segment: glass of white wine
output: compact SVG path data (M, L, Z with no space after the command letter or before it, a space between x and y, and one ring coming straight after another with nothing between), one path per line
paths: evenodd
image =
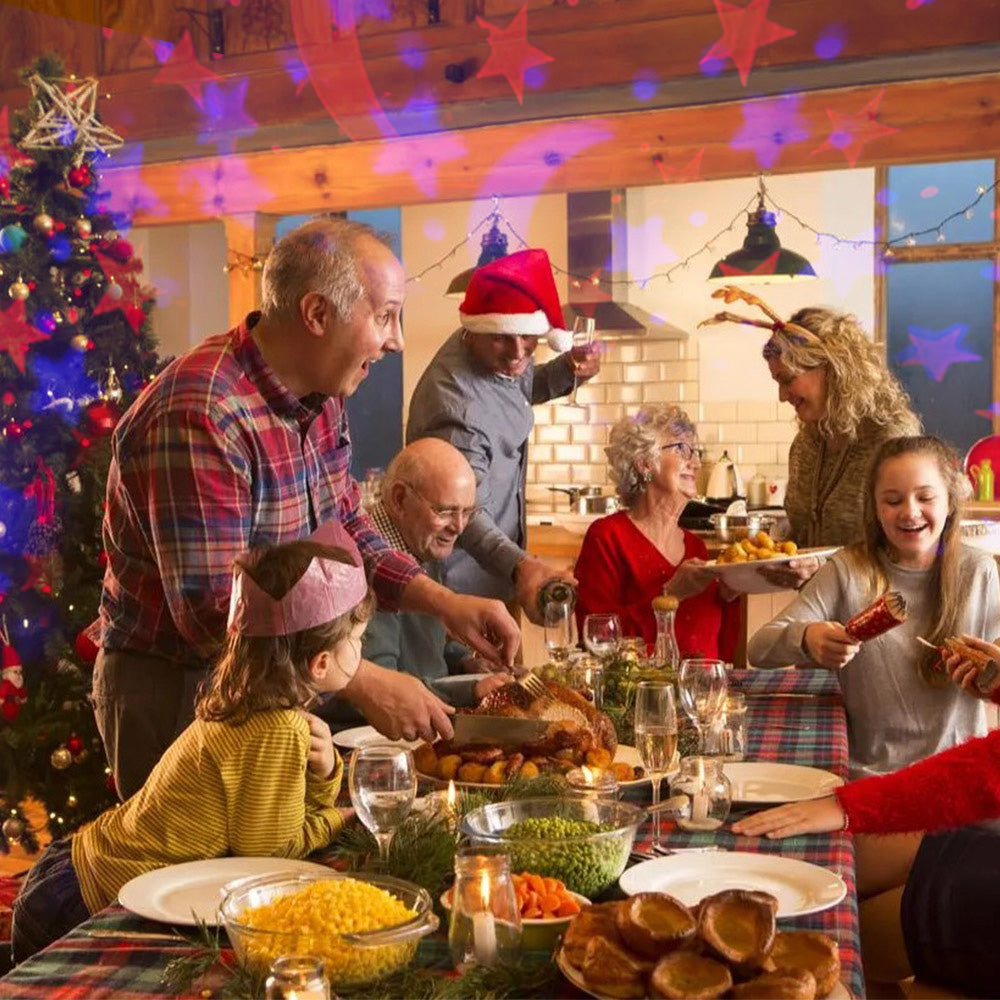
M653 823L652 847L655 852L661 845L659 812L655 807L659 804L661 779L670 768L677 747L678 731L673 684L665 681L641 681L636 688L634 716L635 741L638 752L645 768L650 774L652 787Z
M699 741L699 753L706 753L706 733L720 717L726 702L728 690L728 677L725 664L722 660L703 658L682 659L678 676L678 687L682 706L698 731Z
M398 745L382 743L367 743L353 750L348 769L348 784L351 802L360 820L372 834L378 845L380 861L387 861L389 846L394 832L410 813L416 795L417 783L415 764L411 751Z
M589 349L592 343L595 330L595 320L591 317L578 316L575 320L572 335L574 349ZM573 361L573 385L571 393L566 405L579 408L582 404L577 403L577 393L580 383L577 374L577 362Z
M554 663L563 669L575 644L573 607L569 602L551 601L545 605L543 612L543 621L545 644Z

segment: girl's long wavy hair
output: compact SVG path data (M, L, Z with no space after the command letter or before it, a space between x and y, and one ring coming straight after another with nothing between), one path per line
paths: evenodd
M904 436L887 439L875 454L868 472L863 511L864 538L846 551L867 579L871 601L890 588L889 580L877 553L889 551L889 544L877 515L875 491L880 471L885 462L904 455L922 455L934 461L946 486L948 495L948 514L938 545L938 555L931 572L931 585L936 615L925 638L936 646L942 645L944 639L957 633L960 614L964 604L959 585L961 537L960 525L967 488L959 457L949 445L934 436ZM934 669L938 656L937 651L921 646L922 651L917 662L917 668L921 676L930 686L941 687L948 683L947 673Z
M777 359L793 374L822 367L826 375L827 403L825 415L814 425L814 433L827 438L842 436L851 442L857 438L860 426L866 421L879 426L906 428L917 434L921 428L919 420L913 413L910 400L896 378L887 368L878 348L864 332L854 316L818 307L807 307L796 312L789 321L814 333L819 340L807 342L791 333L778 329L765 344L763 355L768 360Z
M331 650L349 635L358 623L368 621L374 610L374 597L370 590L358 605L332 621L283 636L246 636L229 633L224 651L209 680L200 693L196 713L202 719L239 725L255 712L305 706L315 693L310 681L309 662L317 654ZM304 574L313 557L351 563L351 559L342 549L303 540L282 545L263 547L238 557L237 563L259 587L276 600L282 599Z

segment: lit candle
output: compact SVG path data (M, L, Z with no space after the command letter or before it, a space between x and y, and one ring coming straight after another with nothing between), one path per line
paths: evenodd
M446 814L450 826L455 827L457 812L457 794L454 779L450 779L447 791L446 802Z
M483 872L480 881L480 892L483 909L472 914L473 940L473 950L476 961L481 965L488 966L495 964L497 956L497 939L495 921L490 902L490 884L488 872Z
M692 800L692 822L700 825L705 824L708 818L709 799L705 792L705 782L706 778L703 760L699 759L697 763L696 788Z

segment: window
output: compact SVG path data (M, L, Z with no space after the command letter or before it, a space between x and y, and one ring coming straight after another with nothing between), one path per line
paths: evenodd
M977 439L1000 431L1000 353L997 349L1000 260L995 183L998 165L992 159L894 167L879 171L878 226L895 243L884 259L884 273L878 284L887 363L909 393L927 431L948 440L963 456ZM966 210L981 192L985 192L976 206Z

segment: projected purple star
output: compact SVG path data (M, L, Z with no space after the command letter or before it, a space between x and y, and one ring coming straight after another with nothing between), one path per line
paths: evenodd
M936 331L916 326L907 326L911 344L895 355L895 360L902 365L923 365L928 376L940 383L951 365L962 362L982 361L982 357L961 347L959 342L968 333L969 325L960 323L941 331Z
M232 155L238 138L255 134L258 123L248 115L243 106L246 97L249 80L245 78L225 87L221 84L206 83L203 88L205 112L202 118L203 126L197 137L198 144L215 143L220 153Z
M761 166L769 169L776 162L784 146L804 141L810 137L805 119L798 112L801 96L789 93L775 99L745 104L742 108L744 122L729 144L731 148L752 150Z

